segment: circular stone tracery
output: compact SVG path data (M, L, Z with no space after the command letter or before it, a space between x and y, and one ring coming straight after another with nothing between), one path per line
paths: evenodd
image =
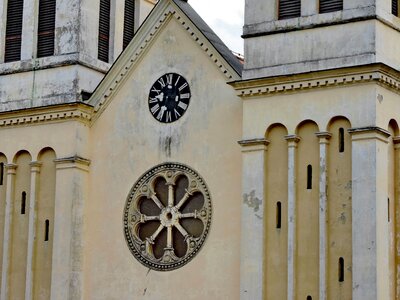
M190 261L202 247L210 228L212 211L210 196L206 185L202 178L193 170L187 166L176 163L166 163L155 167L147 172L135 183L128 196L124 211L124 232L129 247L134 257L147 267L155 270L166 271L178 268Z

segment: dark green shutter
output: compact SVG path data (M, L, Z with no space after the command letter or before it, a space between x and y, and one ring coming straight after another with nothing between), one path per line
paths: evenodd
M110 33L110 0L100 0L99 23L98 47L98 59L105 62L109 62L109 49L110 37L109 39Z
M123 50L127 47L129 43L132 39L134 35L134 18L135 10L134 1L136 0L125 0L124 21L123 42Z
M55 30L56 8L56 0L39 0L39 9L38 32L37 57L41 57L50 56L54 55L54 42Z
M301 0L280 0L279 3L279 19L284 19L300 17L301 15Z
M392 14L396 16L399 16L398 4L398 0L392 0Z
M320 13L326 13L343 10L343 0L320 0L320 5L319 9Z
M8 0L7 13L6 33L5 40L5 62L18 61L21 57L22 30L23 20L23 0Z

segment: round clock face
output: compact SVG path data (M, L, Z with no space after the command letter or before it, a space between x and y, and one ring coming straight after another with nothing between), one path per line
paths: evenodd
M174 73L167 73L158 79L151 88L148 101L150 113L152 114L154 118L163 123L171 123L181 118L188 108L191 96L190 88L188 83L185 78L178 74Z
M138 261L149 268L160 271L167 271L176 269L188 263L200 250L204 243L210 229L212 212L211 197L205 182L199 174L189 167L178 163L164 163L153 168L140 177L133 186L128 196L124 211L124 230L126 241L131 252Z

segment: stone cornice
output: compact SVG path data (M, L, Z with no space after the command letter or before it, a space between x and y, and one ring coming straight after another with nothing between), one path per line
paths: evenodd
M48 122L60 122L68 120L72 120L84 123L89 125L92 117L93 108L83 103L75 103L71 104L54 105L43 107L25 109L0 113L0 127L10 127L40 124Z
M365 140L376 139L382 141L386 143L388 142L388 139L391 135L392 134L388 131L379 127L373 126L367 126L369 127L364 127L352 128L348 129L349 134L353 135L352 136L352 141L359 140Z
M263 138L257 138L253 139L249 139L238 141L238 143L242 148L242 152L248 152L261 151L265 151L270 142L267 139Z
M55 159L54 162L56 163L56 167L58 170L63 169L69 169L74 168L79 169L88 172L91 161L88 159L75 155L76 156Z
M142 57L150 47L154 39L165 25L168 24L168 20L175 19L185 30L188 34L201 48L209 58L225 76L227 80L232 80L239 79L239 76L207 39L196 27L184 13L172 2L166 1L158 3L149 16L146 22L139 29L135 35L134 39L113 66L108 74L95 91L91 98L93 101L91 103L95 109L94 121L98 118L108 105L112 94L116 91L127 76L135 67Z
M296 92L315 89L331 87L344 86L363 83L371 83L375 82L400 93L400 72L389 67L383 64L374 64L370 65L344 68L322 71L310 72L284 76L277 76L232 82L230 84L237 90L237 95L245 99L257 96L262 96L266 97L284 93Z

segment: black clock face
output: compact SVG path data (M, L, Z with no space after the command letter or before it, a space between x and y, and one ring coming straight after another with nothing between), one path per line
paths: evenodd
M188 108L191 96L189 84L181 75L174 73L168 73L159 78L153 85L150 90L148 102L150 111L154 118L163 123L171 123L181 118Z

